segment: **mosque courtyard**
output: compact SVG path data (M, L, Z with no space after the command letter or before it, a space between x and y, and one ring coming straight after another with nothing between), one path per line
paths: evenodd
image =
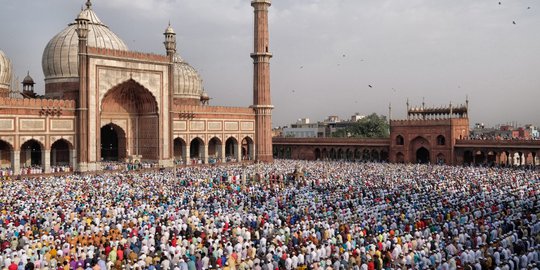
M99 175L70 175L43 177L1 182L0 201L0 239L1 245L0 266L4 269L537 269L540 239L539 205L540 175L538 171L503 168L457 167L448 166L277 160L273 164L185 167L169 171L112 172Z

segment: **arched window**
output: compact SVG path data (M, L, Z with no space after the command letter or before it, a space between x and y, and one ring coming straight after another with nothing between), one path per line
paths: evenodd
M437 145L445 145L445 137L441 135L440 134L437 138Z
M396 145L404 145L404 138L400 135L399 134L396 138Z

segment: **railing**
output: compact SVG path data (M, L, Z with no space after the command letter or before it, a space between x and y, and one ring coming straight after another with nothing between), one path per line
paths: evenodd
M540 140L514 139L456 139L456 146L460 147L465 146L469 146L488 147L492 146L499 147L510 147L514 146L523 147L540 147Z
M287 145L348 145L371 146L383 146L388 147L390 144L390 139L388 138L375 139L365 138L295 138L279 137L275 137L271 139L273 144Z

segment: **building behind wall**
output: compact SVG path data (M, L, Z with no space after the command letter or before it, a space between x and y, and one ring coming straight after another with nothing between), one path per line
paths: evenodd
M468 103L468 99L465 105L455 106L451 104L447 107L426 107L423 103L421 107L410 107L407 101L407 120L390 120L390 162L401 163L421 163L444 164L454 164L454 148L456 140L466 138L469 134Z

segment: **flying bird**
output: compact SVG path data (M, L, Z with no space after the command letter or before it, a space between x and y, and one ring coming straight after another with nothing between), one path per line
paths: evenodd
M346 54L343 54L342 57L345 58L346 56Z
M300 66L300 69L303 69L303 66Z
M373 88L373 86L371 85L367 85L370 87L368 88Z
M501 5L501 2L498 2L499 5Z
M513 24L516 25L516 23L517 22L513 21Z
M529 9L531 9L531 7L526 8Z

